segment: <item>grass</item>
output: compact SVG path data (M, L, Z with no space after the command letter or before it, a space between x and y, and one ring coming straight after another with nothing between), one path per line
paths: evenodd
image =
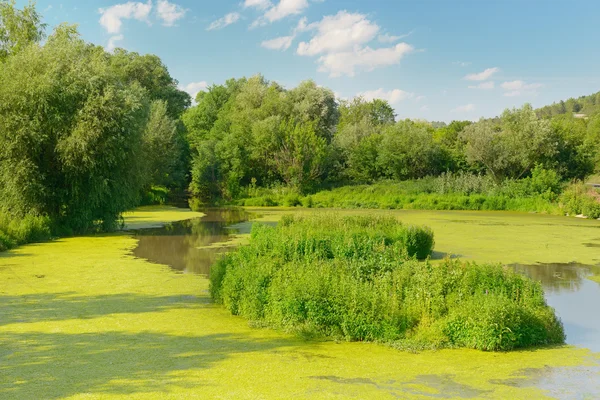
M483 350L511 350L515 348L564 343L564 332L552 309L546 305L540 284L499 266L467 264L448 260L441 264L421 263L411 257L425 258L431 253L433 242L432 230L404 226L392 217L346 217L325 214L311 217L284 216L276 228L257 224L252 231L250 243L219 260L211 269L211 294L234 314L278 328L299 332L304 335L333 337L353 341L376 341L389 342L404 348L468 347Z
M235 398L240 399L273 398L395 398L405 396L417 399L432 396L505 398L518 399L543 398L551 394L536 387L536 374L556 376L557 390L577 390L577 372L594 363L590 351L569 347L500 353L490 353L468 350L446 350L413 354L374 344L302 341L293 336L270 330L250 328L244 320L211 303L208 293L208 281L200 276L173 273L169 268L130 257L129 252L136 244L136 240L123 234L61 239L46 243L23 246L0 255L0 398L5 399L123 399ZM166 211L164 221L176 217L175 211ZM160 212L152 213L152 222L160 221ZM142 221L142 216L132 213L133 221ZM191 215L183 212L177 217L183 219Z

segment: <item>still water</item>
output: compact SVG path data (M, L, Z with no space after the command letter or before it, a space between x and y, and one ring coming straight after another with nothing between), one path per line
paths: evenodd
M231 248L227 243L235 233L248 233L251 227L251 220L259 216L241 209L206 209L204 217L170 224L162 228L139 230L134 233L139 240L138 246L134 251L134 255L158 263L167 265L179 272L208 275L211 266L219 255ZM564 325L567 336L567 343L600 352L600 321L598 309L600 305L600 284L586 278L593 274L600 275L600 266L567 263L557 264L513 265L514 270L541 282L544 288L549 305L555 308Z

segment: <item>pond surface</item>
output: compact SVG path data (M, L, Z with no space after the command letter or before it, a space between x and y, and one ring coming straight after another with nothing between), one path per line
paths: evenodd
M192 273L208 276L210 268L220 253L227 251L230 247L226 245L236 233L248 233L251 225L247 223L255 214L239 209L223 209L203 209L204 217L171 223L159 228L141 229L133 232L135 237L139 240L138 245L133 252L136 257L143 258L156 263L166 265L181 273ZM213 244L223 244L217 247Z
M179 272L199 274L208 276L212 264L220 254L230 249L232 236L238 233L249 233L252 221L260 214L240 209L203 209L204 217L170 224L161 228L145 229L134 232L139 242L138 246L134 251L134 255L158 263L168 265ZM567 336L567 343L600 352L600 321L598 310L600 303L600 284L587 279L590 275L600 275L600 266L575 263L546 263L542 264L510 264L514 270L541 282L544 288L549 305L555 308L564 325ZM462 225L471 221L474 228L472 235L477 235L476 226L485 222L468 219L457 219L462 214L456 213L449 222ZM508 225L516 225L510 221L493 224L496 229L501 230ZM284 212L269 210L269 214L276 215ZM564 217L564 223L573 222ZM488 221L486 225L490 225L495 221ZM536 216L543 221L544 216ZM588 247L590 243L581 244ZM532 217L526 214L527 220Z

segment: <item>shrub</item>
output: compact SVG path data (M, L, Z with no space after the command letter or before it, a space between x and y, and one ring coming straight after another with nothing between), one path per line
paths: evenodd
M18 245L29 243L39 242L47 240L51 237L51 223L50 218L28 214L19 219L9 217L8 214L0 214L0 251L6 250Z
M516 348L565 342L563 328L552 309L548 307L540 284L499 266L469 264L449 259L438 265L409 258L406 246L413 239L419 249L426 248L425 242L433 243L431 231L426 228L406 228L392 218L360 217L341 217L331 214L325 216L305 218L285 216L276 228L255 223L251 235L250 244L224 256L211 268L211 296L231 312L273 327L286 329L307 336L321 336L357 340L393 342L398 347L432 347L455 346L487 350L510 350Z
M404 243L407 252L409 256L416 256L416 258L422 260L428 257L432 252L434 245L434 235L432 230L427 227L420 227L410 226L405 230Z

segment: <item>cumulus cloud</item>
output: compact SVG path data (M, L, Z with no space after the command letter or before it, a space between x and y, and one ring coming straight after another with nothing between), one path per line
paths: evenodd
M429 106L425 105L421 107L420 106L420 111L425 112L429 111L430 110Z
M528 94L536 94L536 90L544 86L539 83L527 83L521 80L516 80L514 81L508 81L501 84L501 87L506 91L503 96L512 97Z
M317 61L319 65L319 71L328 73L334 78L342 75L354 76L357 70L372 70L378 67L396 64L400 62L403 56L413 51L413 47L406 43L400 43L392 47L376 48L369 47L367 44L376 38L380 30L379 26L371 21L363 14L340 11L336 15L324 16L321 21L310 24L304 24L304 30L314 30L314 35L310 40L299 43L296 54L303 56L320 56Z
M287 50L291 45L295 36L284 36L264 41L261 44L262 47L273 50Z
M240 14L236 12L231 12L233 13L226 14L225 16L214 21L207 27L207 30L212 30L221 29L227 26L237 22L240 18L241 16Z
M243 4L244 8L256 8L262 10L268 8L273 5L272 4L269 0L245 0Z
M388 101L391 104L396 104L406 99L413 97L414 93L407 92L399 89L394 89L387 91L382 88L375 90L362 92L357 95L361 97L368 101L371 101L375 99L380 99Z
M196 97L199 92L204 91L208 87L208 83L205 81L200 81L198 82L192 82L184 86L180 86L180 90L182 90L188 93L192 98L194 101Z
M421 96L417 96L415 99L416 102L419 102L425 99L427 97L423 95L419 95Z
M146 3L136 2L129 2L115 5L105 9L101 8L97 11L101 14L100 23L108 33L115 34L120 33L123 19L134 19L140 21L149 22L148 17L152 9L152 2L150 0Z
M291 35L279 37L272 39L264 41L261 44L262 47L273 50L287 50L292 44L298 33L303 32L309 29L306 18L302 18L299 22L296 27L293 31Z
M337 14L332 16L326 16L319 22L311 25L317 30L316 35L308 42L301 42L298 47L297 51L299 55L313 56L319 54L327 52L333 52L347 49L370 42L376 36L380 29L378 25L368 20L365 15L341 11Z
M176 22L184 17L187 11L187 10L180 6L176 4L170 2L166 0L159 0L157 3L157 14L159 18L163 21L163 26L173 26Z
M251 28L259 26L263 26L282 19L289 16L303 13L305 9L309 6L308 0L280 0L278 4L273 5L269 2L270 6L267 6L264 15L259 18L252 23Z
M495 88L495 83L492 81L486 81L488 82L483 82L477 85L472 85L468 86L469 89L473 89L490 90Z
M493 75L499 71L499 68L495 67L491 68L489 68L479 73L475 73L466 75L464 78L465 80L476 81L483 81L487 80Z
M108 42L107 46L105 47L108 52L112 52L117 46L116 47L116 42L121 41L125 38L124 37L121 33L120 35L116 35L111 37Z
M330 53L322 56L318 59L319 67L319 71L329 73L331 77L338 77L344 75L352 77L356 74L357 70L362 70L371 71L380 67L398 64L405 55L415 51L413 47L405 43L399 43L398 45L388 48L373 49L369 47L361 48L355 48L349 51Z
M475 105L473 104L469 104L461 106L460 106L450 111L452 112L461 113L470 112L475 110Z

